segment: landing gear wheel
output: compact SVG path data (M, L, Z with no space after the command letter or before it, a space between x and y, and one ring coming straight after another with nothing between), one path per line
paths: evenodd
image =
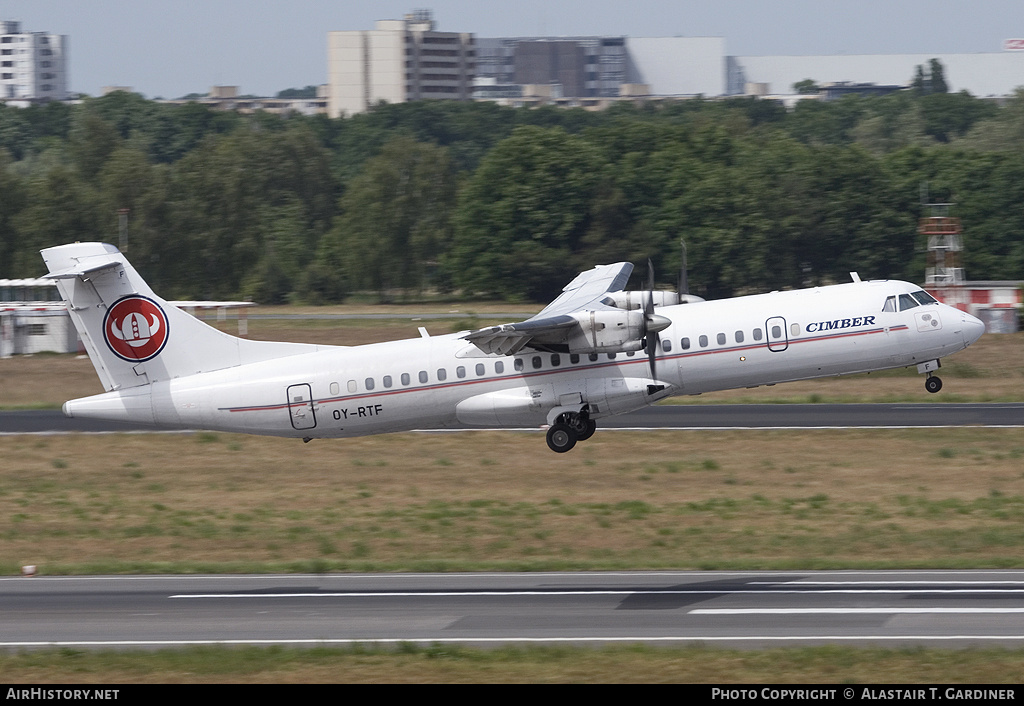
M551 426L548 430L546 438L549 448L558 453L564 453L572 449L575 445L578 439L578 435L568 424L558 423Z
M577 430L577 441L585 441L592 437L596 431L597 425L595 421L588 418L585 423L585 427L581 430Z
M925 384L926 390L930 393L936 393L940 391L942 387L942 383L941 379L937 376L931 376L925 379Z

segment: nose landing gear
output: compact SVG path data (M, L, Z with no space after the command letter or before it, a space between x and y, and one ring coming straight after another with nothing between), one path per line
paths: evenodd
M918 373L927 375L925 382L925 388L930 393L936 393L940 391L942 387L942 382L940 378L933 373L942 366L939 359L935 359L917 365L917 369Z

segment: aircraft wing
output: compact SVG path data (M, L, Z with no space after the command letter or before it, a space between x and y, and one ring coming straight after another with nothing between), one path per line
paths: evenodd
M600 302L608 292L621 290L626 284L633 268L632 263L623 262L606 265L601 265L580 274L564 287L562 294L540 312L526 321L484 328L466 335L464 339L469 341L488 354L514 355L527 345L541 348L565 344L571 332L580 322L570 314L580 311L613 308Z

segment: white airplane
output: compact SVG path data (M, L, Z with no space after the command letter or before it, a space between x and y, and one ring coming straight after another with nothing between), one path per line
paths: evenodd
M853 283L704 302L693 296L683 305L675 293L622 291L633 268L628 262L599 266L576 277L553 303L526 321L446 335L407 340L350 347L255 341L233 337L209 326L156 296L116 247L101 243L74 243L41 251L107 393L66 402L62 409L68 417L140 422L167 428L194 428L299 438L338 438L456 426L548 426L547 442L552 451L565 452L594 433L599 418L636 410L667 397L917 365L929 392L938 392L942 383L934 373L943 358L980 338L985 326L979 319L936 301L916 285L899 281L862 281L853 273Z

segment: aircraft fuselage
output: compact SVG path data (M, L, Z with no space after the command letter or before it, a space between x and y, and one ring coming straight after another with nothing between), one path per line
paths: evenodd
M407 430L458 426L535 426L552 423L561 411L587 406L592 419L638 409L662 398L916 365L925 366L966 347L984 330L978 319L938 302L887 311L887 300L921 289L903 281L871 281L656 308L672 324L660 332L654 376L645 352L572 354L524 349L515 355L486 354L456 334L344 348L328 348L155 382L69 402L63 408L69 416L150 422L161 427L206 429L301 438L338 438Z

